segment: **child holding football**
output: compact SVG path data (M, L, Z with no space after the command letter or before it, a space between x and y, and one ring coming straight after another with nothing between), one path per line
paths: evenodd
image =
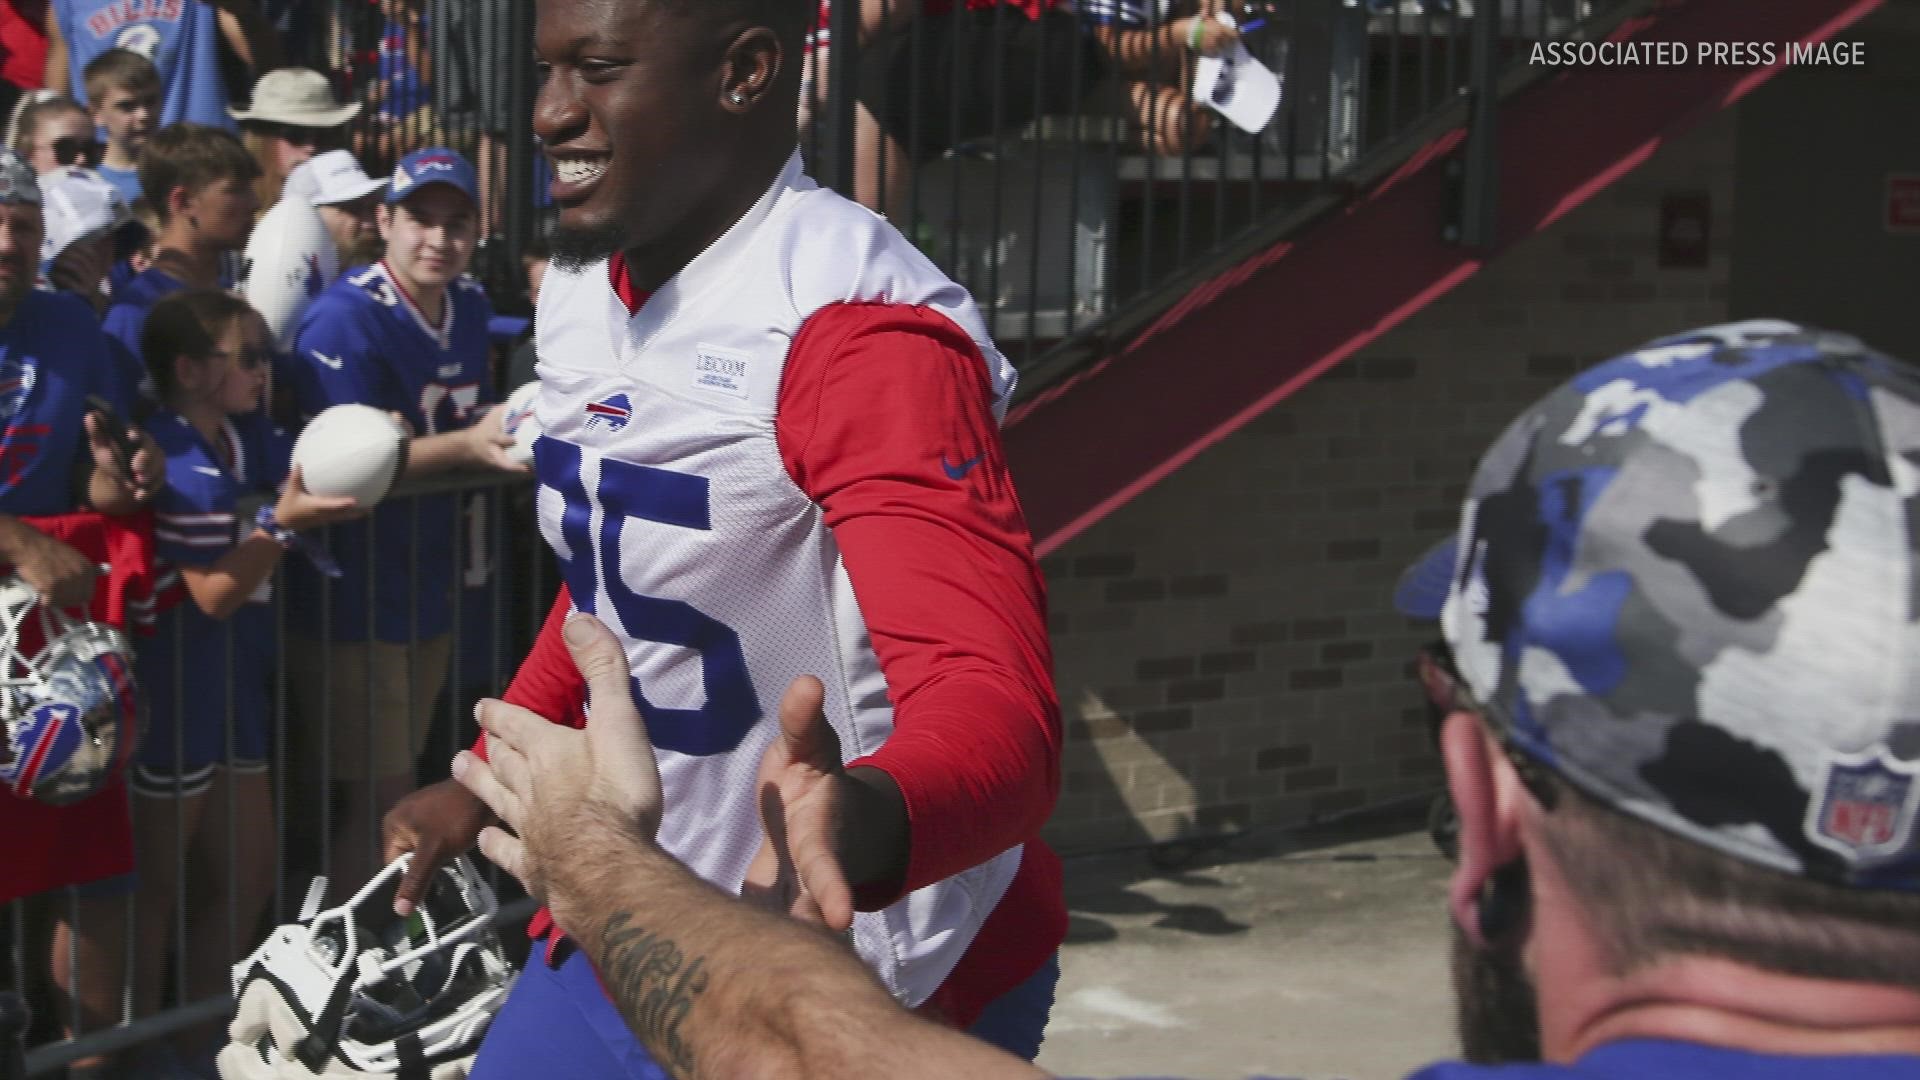
M150 723L132 776L140 919L136 935L135 1008L144 1014L160 1005L166 943L176 935L185 1002L225 993L229 966L253 945L253 930L271 893L275 860L274 810L269 786L270 680L276 657L269 579L288 547L304 544L298 533L361 515L353 499L309 494L289 464L291 440L275 428L234 418L258 418L272 344L264 319L240 298L211 289L176 293L155 304L142 330L142 353L162 405L147 425L168 456L167 489L155 500L157 557L177 572L189 601L161 618L157 635L141 644L137 678L150 707ZM174 906L184 887L184 909Z

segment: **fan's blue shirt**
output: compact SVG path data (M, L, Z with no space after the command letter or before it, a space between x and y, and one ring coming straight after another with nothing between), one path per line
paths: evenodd
M173 732L176 717L183 718L186 739L220 745L219 735L231 719L236 730L259 731L270 721L270 676L276 654L270 578L228 621L209 618L190 599L159 619L155 635L138 643L138 680L148 705L151 730ZM186 419L164 410L148 420L147 428L167 457L167 487L154 501L156 558L174 566L206 567L216 563L253 532L253 514L260 504L273 502L288 471L292 437L266 424L225 422L219 447L211 444Z
M315 300L302 319L290 361L300 413L307 418L340 404L364 404L403 415L418 436L466 428L482 405L493 402L488 325L493 310L481 286L467 278L449 286L444 323L432 327L383 263L341 277ZM450 631L462 516L461 501L450 494L388 501L366 522L334 527L328 542L343 571L325 604L330 617L322 624L323 580L296 563L289 574L290 626L305 635L347 642L375 639L394 643L426 639ZM368 528L372 528L374 552L368 555Z
M89 394L109 401L123 418L128 416L129 402L106 338L85 301L69 294L36 290L29 293L0 332L0 513L19 516L54 515L76 510L74 479L76 464L87 451L83 422Z
M53 0L53 7L69 51L70 92L76 101L87 102L83 74L89 62L110 49L121 48L141 54L153 62L161 77L164 90L159 124L163 127L186 121L232 129L235 123L227 112L228 96L219 63L219 31L215 6L202 0Z
M114 288L113 301L100 325L114 344L115 362L119 369L121 383L135 399L155 400L154 386L142 358L141 339L148 314L159 301L170 295L187 290L188 286L178 279L155 268L150 268L132 276Z

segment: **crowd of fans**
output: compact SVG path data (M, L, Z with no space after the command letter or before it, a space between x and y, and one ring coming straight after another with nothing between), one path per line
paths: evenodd
M14 960L4 979L34 1004L41 1037L78 1034L226 992L229 965L255 943L283 861L273 785L281 783L294 836L330 847L325 868L340 880L364 880L375 868L378 812L412 786L430 715L456 661L455 590L472 587L469 495L425 496L372 509L308 493L289 453L300 424L332 406L363 403L393 414L410 432L405 478L466 468L516 471L497 411L508 349L496 349L493 306L468 267L498 215L499 191L470 158L498 155L504 104L477 56L455 64L425 22L453 19L456 5L389 0L378 5L379 39L365 51L331 5L228 1L140 4L57 0L0 4L10 123L0 167L0 369L9 386L0 441L0 558L50 601L71 603L103 589L67 542L16 537L56 517L134 509L143 540L135 632L136 683L145 725L127 781L76 807L48 808L0 794L0 831L51 837L0 875ZM212 1076L213 1025L126 1054L83 1059L70 1076ZM142 467L165 471L145 486L82 426L89 395L130 427ZM498 618L494 606L469 602L477 618ZM280 729L276 683L291 704ZM461 41L491 41L471 26Z

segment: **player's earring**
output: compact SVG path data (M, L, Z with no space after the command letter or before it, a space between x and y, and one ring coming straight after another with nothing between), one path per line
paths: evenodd
M730 92L729 97L729 101L736 107L740 107L745 105L747 101L746 95L741 91L737 89Z
M1524 859L1517 858L1494 871L1484 885L1477 906L1479 935L1488 945L1496 945L1519 929L1526 917L1529 898L1529 879L1528 868Z

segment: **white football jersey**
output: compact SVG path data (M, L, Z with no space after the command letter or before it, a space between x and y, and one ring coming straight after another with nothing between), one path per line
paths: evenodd
M536 448L540 528L564 564L576 607L593 610L622 636L659 759L666 796L660 843L703 878L736 892L763 835L751 793L762 754L777 730L776 706L792 679L810 673L826 685L825 708L848 760L872 753L893 731L888 689L836 543L818 506L789 478L776 442L776 407L789 347L810 314L836 301L884 301L927 306L948 316L973 339L989 366L1000 416L1015 380L1011 366L993 346L971 299L883 220L805 177L797 153L768 193L733 228L630 316L601 262L580 272L549 271L539 301L536 333L542 391L535 411L545 436ZM855 945L899 1000L918 1006L944 981L1009 883L1022 856L1018 847L958 875L915 892L884 911L855 916Z

